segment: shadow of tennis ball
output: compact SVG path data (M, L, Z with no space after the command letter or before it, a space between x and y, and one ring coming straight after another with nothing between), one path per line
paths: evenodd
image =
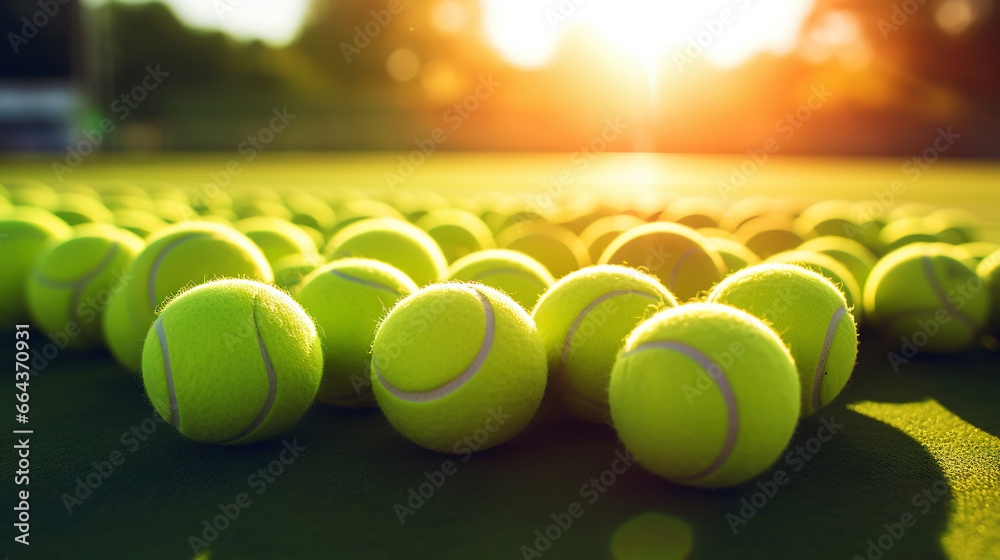
M678 518L658 512L647 512L631 519L617 529L611 539L611 550L614 560L680 560L688 557L693 545L693 533L690 526Z

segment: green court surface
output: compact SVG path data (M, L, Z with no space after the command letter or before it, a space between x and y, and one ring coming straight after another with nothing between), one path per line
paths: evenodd
M610 558L612 537L621 525L644 512L662 512L682 520L692 528L691 559L753 558L1000 559L1000 356L995 349L942 357L922 353L894 368L887 353L900 351L900 343L862 328L859 361L848 387L833 403L800 422L786 456L752 483L724 490L693 489L672 484L632 464L612 428L556 418L543 411L522 435L500 446L468 456L448 456L422 449L396 434L377 410L357 411L314 405L303 421L279 439L239 448L192 443L155 418L138 377L121 370L107 354L61 352L37 364L31 383L31 547L6 546L9 558L196 558L192 538L204 540L211 559L281 558ZM528 198L546 193L544 184L568 169L571 179L561 192L548 192L561 205L592 189L641 193L649 189L670 189L684 195L716 193L745 158L601 155L584 171L568 155L435 155L396 188L470 194L484 190L523 192ZM903 170L903 160L774 159L760 166L732 196L796 196L881 201L895 180L906 186L887 207L912 201L969 209L995 225L1000 208L1000 166L983 163L935 163L918 177ZM265 153L233 180L276 187L321 186L391 191L383 174L396 171L396 155L291 156ZM235 153L150 160L85 161L66 181L159 180L192 186L207 183ZM46 161L2 164L0 176L55 180ZM205 528L228 510L221 530ZM3 455L3 471L15 471L9 452ZM4 504L15 503L11 485L7 487ZM42 333L34 331L36 348L45 342ZM1000 230L985 232L996 241Z

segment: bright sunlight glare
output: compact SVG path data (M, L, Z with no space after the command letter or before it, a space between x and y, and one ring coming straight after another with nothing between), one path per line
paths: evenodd
M180 21L194 28L223 31L237 39L250 40L258 39L276 46L282 46L294 40L301 28L310 8L311 0L162 0L176 15ZM89 5L99 5L111 0L86 0ZM146 3L157 0L123 0L127 3Z
M703 0L699 2L664 2L660 0L568 0L540 3L535 0L481 0L484 10L486 37L503 57L513 64L525 67L543 66L550 60L564 34L577 25L592 30L625 56L637 58L644 63L672 52L683 52L691 43L699 46L710 63L723 68L733 67L762 52L787 53L794 47L800 31L813 6L813 0Z

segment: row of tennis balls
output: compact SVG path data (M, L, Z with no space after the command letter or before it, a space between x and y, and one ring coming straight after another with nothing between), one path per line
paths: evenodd
M303 291L319 279L338 302L399 299L377 329L372 346L370 375L374 396L389 422L406 437L429 449L452 453L491 419L502 419L477 446L489 448L518 434L536 413L549 380L551 397L575 415L598 423L609 416L624 442L648 468L672 480L698 486L724 486L744 482L767 468L787 445L799 417L832 400L847 381L855 362L858 335L842 294L827 279L799 267L767 264L738 273L719 285L709 299L755 310L790 337L792 352L764 322L750 314L718 303L679 305L655 278L622 266L594 266L562 278L541 298L531 315L500 291L473 283L441 283L419 289L391 267L366 259L347 259L318 268L303 284ZM323 375L323 344L307 312L283 292L253 281L223 280L199 286L179 296L164 308L146 337L142 360L143 382L156 411L189 438L218 443L247 443L275 435L299 419L322 383L327 388L331 379ZM793 290L805 300L798 308L780 311L760 297L774 290ZM354 310L334 305L327 310L346 322L323 325L331 318L313 317L319 326L339 329L333 340L358 321ZM223 342L248 320L255 327L236 344ZM318 309L305 298L311 314Z
M126 277L146 278L130 291L149 293L149 298L117 296L104 319L104 333L114 354L130 369L137 369L140 340L158 305L183 286L217 276L243 276L269 281L270 268L260 263L258 246L275 266L279 286L291 288L305 273L323 262L322 257L295 253L297 247L279 232L260 226L247 231L254 243L226 226L193 222L172 226L154 236ZM69 344L84 347L101 341L101 328L94 312L101 305L82 305L106 294L112 272L124 269L143 247L141 239L108 225L90 224L77 227L74 238L53 248L38 261L28 282L28 303L38 324L55 333L72 323L80 326L82 334L72 337ZM392 219L370 219L348 227L330 242L330 254L335 258L358 253L395 264L420 284L443 278L477 280L504 289L528 309L554 280L542 264L507 251L484 251L461 259L448 270L433 239L412 225ZM738 249L714 251L697 232L676 224L657 223L638 226L610 241L605 262L647 265L673 293L684 299L717 283L726 273L757 261L750 254L741 259ZM863 313L861 289L874 262L848 239L830 237L813 239L799 251L777 254L768 261L805 265L834 280L843 291L860 324ZM70 235L68 227L43 210L20 207L4 229L9 236L2 249L11 272L3 278L5 298L0 307L23 305L16 286L25 264L17 262L33 256L30 249ZM957 322L945 331L956 331L960 336L937 336L926 345L928 350L953 350L968 347L977 329L965 329ZM941 307L924 274L917 291L922 295L911 303ZM968 301L973 310L965 325L978 326L987 307L976 301ZM0 309L5 322L21 320L16 309ZM954 247L938 245L933 251L962 259ZM915 333L912 321L889 331L903 335ZM976 277L968 267L951 263L959 277ZM157 265L156 286L147 286L153 262ZM524 237L528 242L541 244L544 234ZM132 313L140 315L129 324L122 319Z

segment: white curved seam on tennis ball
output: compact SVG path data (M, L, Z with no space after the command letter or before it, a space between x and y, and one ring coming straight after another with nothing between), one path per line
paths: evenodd
M240 439L250 434L258 428L266 419L272 410L276 398L277 382L276 373L274 369L265 344L260 333L256 318L257 304L256 296L253 303L253 322L255 326L255 332L268 380L268 392L266 396L264 404L256 417L240 434L219 443L229 443Z
M155 327L159 341L160 341L162 357L164 365L164 374L166 382L171 414L170 423L179 430L179 412L172 370L162 317L156 320Z
M947 295L934 269L932 260L927 256L922 256L921 259L924 272L933 292L949 316L956 318L967 326L974 335L978 329L974 320L970 317L959 310L948 300Z
M681 255L671 271L671 275L668 288L673 290L676 284L678 274L679 276L680 269L683 263L689 256L698 251L698 248L690 248Z
M107 268L114 259L120 246L114 241L107 252L92 270L78 279L73 281L59 281L48 278L44 276L39 272L36 276L36 280L47 287L55 289L62 288L68 288L72 290L72 294L70 300L70 307L67 315L79 325L79 313L78 309L83 290L87 284Z
M401 295L399 291L392 287L388 286L372 281L352 276L338 270L330 270L329 273L341 279L360 284L365 286L388 291L396 295Z
M812 408L817 409L824 405L821 400L821 389L826 371L826 366L829 355L840 320L846 315L847 311L845 306L841 305L835 311L829 321L819 359L815 370L814 379L812 390Z
M376 375L381 383L390 394L399 399L410 402L429 402L446 396L454 392L466 384L481 368L488 357L493 345L496 327L493 308L489 300L476 289L471 289L481 302L485 316L485 324L483 341L477 354L467 368L459 375L450 381L432 390L421 392L411 392L403 391L393 386L383 377L374 360L372 362Z
M158 302L155 296L155 281L158 270L162 262L173 248L180 244L195 238L207 236L205 233L192 233L192 234L181 237L163 249L158 255L151 268L148 289L150 306L153 311L157 308Z
M723 369L699 350L685 343L669 341L653 341L641 344L632 350L622 355L620 360L644 350L655 349L670 350L679 352L699 364L709 377L714 380L726 404L727 416L727 428L726 437L722 448L713 461L701 471L685 477L672 477L679 481L688 481L707 477L719 469L727 460L735 447L738 430L738 410L734 394ZM713 367L719 372L718 376L713 376L711 372Z
M585 307L575 318L569 329L565 338L560 358L560 364L564 372L568 366L568 360L574 338L579 327L586 318L597 306L611 298L623 295L637 295L649 298L655 300L660 300L659 296L639 290L615 290L617 291L608 292L596 298Z

